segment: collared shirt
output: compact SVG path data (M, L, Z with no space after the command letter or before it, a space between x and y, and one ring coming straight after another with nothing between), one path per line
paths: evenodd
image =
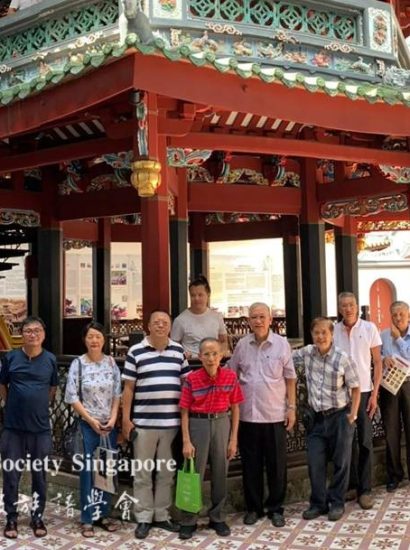
M232 405L243 402L243 395L235 373L231 370L225 367L223 368L219 367L215 377L211 377L203 367L198 370L190 373L184 381L180 402L180 408L189 409L190 412L211 413L218 413L228 411Z
M342 321L336 324L334 328L334 344L346 352L353 360L356 365L360 383L361 392L368 392L372 390L371 369L371 348L381 346L382 342L376 326L371 322L363 320L359 318L349 331Z
M407 332L403 337L395 339L392 338L390 329L387 329L381 332L382 348L382 356L384 357L394 355L398 355L402 357L407 360L410 360L410 325Z
M351 400L350 395L350 389L359 387L359 377L354 363L344 351L333 345L327 354L323 355L320 353L315 345L309 345L293 352L293 359L296 364L304 366L305 370L309 405L317 412L324 411L335 408L342 408L349 404Z
M270 331L267 339L261 343L256 342L254 334L247 335L240 339L228 366L236 372L246 400L241 406L240 419L247 422L266 423L284 422L286 414L286 398L287 394L286 379L295 379L296 375L292 359L291 348L286 339Z
M135 389L132 414L132 422L139 427L149 429L177 428L180 424L180 418L179 401L181 393L181 377L189 372L189 367L184 355L182 346L168 338L168 344L164 350L160 351L151 346L149 339L145 338L142 342L131 347L128 351L122 376L123 380L135 380Z

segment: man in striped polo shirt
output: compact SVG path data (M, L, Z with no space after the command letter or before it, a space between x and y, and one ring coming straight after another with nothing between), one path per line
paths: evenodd
M180 423L179 401L181 390L181 377L187 373L189 368L181 345L169 339L171 320L168 313L158 310L151 313L148 325L149 335L142 342L131 347L128 352L123 373L124 386L123 399L123 432L126 439L132 439L134 455L143 467L136 471L134 477L134 495L138 502L136 506L136 514L137 526L135 532L136 537L140 539L146 538L152 525L173 532L179 532L179 525L170 520L169 509L172 502L171 491L174 473L168 466L172 457L171 444L177 433ZM152 481L152 470L143 466L155 459L158 467L155 473L155 487Z

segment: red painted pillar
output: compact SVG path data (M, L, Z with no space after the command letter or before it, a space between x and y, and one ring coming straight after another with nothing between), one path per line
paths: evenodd
M154 196L147 198L141 198L141 205L142 225L141 229L142 247L142 293L144 326L146 327L151 312L155 309L161 309L169 311L170 303L169 234L168 186L166 165L166 137L158 137L158 119L157 98L155 94L147 94L148 120L148 155L150 159L157 159L161 164L161 182Z

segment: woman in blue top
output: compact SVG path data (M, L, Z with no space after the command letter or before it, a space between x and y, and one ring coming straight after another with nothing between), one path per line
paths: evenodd
M104 327L98 323L90 322L83 331L83 339L88 352L72 362L68 375L65 396L65 401L71 405L76 413L81 417L81 428L84 446L84 458L91 458L100 441L100 436L109 436L111 446L115 449L117 435L114 427L117 417L119 407L121 391L121 379L119 369L112 357L105 355L103 351L105 340ZM81 534L86 538L94 536L93 524L99 526L105 530L111 532L115 531L117 527L108 520L111 495L93 488L93 474L92 469L86 467L89 461L83 460L84 466L80 471ZM82 368L82 378L81 383L82 401L79 396L79 369L80 361Z

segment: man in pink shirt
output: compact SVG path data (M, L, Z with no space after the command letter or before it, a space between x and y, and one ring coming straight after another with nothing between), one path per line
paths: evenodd
M286 432L292 429L295 423L296 377L290 346L286 339L273 333L270 327L272 319L269 307L263 303L254 303L249 310L249 325L253 333L241 338L228 365L236 372L246 400L240 407L239 446L242 462L244 494L247 513L244 517L244 523L248 525L254 524L264 513L265 507L274 527L281 527L285 525L283 514L283 504L286 492ZM268 495L264 502L264 464L266 468Z

